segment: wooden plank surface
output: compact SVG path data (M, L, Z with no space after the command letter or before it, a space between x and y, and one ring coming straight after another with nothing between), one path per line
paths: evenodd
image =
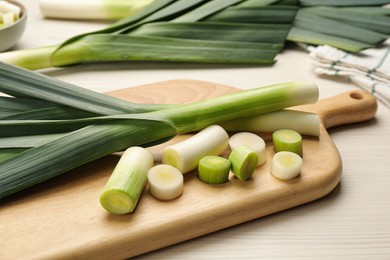
M304 166L300 177L290 181L280 181L269 175L269 162L273 152L267 135L268 163L257 170L253 177L247 182L241 182L233 178L226 184L215 186L205 184L199 181L194 172L185 175L185 191L179 199L169 202L161 202L151 197L146 189L135 212L125 216L110 215L100 207L98 200L101 191L119 157L115 155L109 156L81 167L64 175L23 192L0 201L0 232L2 236L0 246L0 259L41 258L53 259L72 258L121 259L141 254L253 219L309 202L325 195L335 187L340 179L342 165L339 152L324 128L337 125L368 120L374 116L376 108L375 100L365 92L353 91L320 102L315 105L300 107L301 110L318 112L323 121L320 138L304 137ZM112 92L111 95L138 102L175 103L185 103L212 97L239 90L218 84L198 81L180 80L158 83ZM161 150L160 146L151 150L157 154Z

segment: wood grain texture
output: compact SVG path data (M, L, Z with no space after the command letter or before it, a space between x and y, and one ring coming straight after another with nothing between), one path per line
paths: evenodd
M269 163L273 153L270 140L266 139L267 143L268 163L257 169L250 181L242 182L232 177L228 183L216 186L204 184L198 180L195 171L185 175L185 191L179 199L169 202L158 201L150 196L145 190L134 213L124 216L110 215L99 206L98 198L119 157L115 155L109 156L84 166L16 195L0 201L0 232L1 236L0 251L0 259L20 259L27 256L31 259L66 259L70 258L121 259L137 255L199 236L302 204L322 197L334 189L341 177L342 164L339 153L324 127L368 120L375 115L376 102L370 95L360 91L352 91L324 100L316 104L296 108L307 111L316 111L322 118L323 124L319 138L304 137L304 166L300 177L289 181L281 181L272 177L269 172ZM200 81L178 80L146 85L129 89L111 92L111 95L134 101L164 103L184 103L213 97L239 90L226 86ZM157 154L162 146L152 149Z

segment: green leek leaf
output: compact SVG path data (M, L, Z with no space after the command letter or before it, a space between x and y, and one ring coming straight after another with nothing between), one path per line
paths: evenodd
M290 41L299 42L317 45L320 44L325 44L329 45L345 50L353 52L358 52L364 49L374 47L374 45L344 38L325 34L320 33L295 27L293 27L290 31L287 39Z
M341 22L336 20L333 20L317 15L305 11L305 9L301 9L297 14L294 23L294 27L296 27L307 30L336 36L350 39L362 42L365 42L372 45L376 45L385 41L388 37L387 35L379 33L347 24Z
M144 25L132 32L131 35L139 35L176 38L191 39L198 39L214 41L224 41L247 42L255 42L261 44L264 49L270 48L274 49L274 45L267 45L267 43L281 44L277 48L281 49L282 48L289 30L290 26L286 25L266 24L253 24L231 23L214 23L210 22L192 23L181 23L159 22Z

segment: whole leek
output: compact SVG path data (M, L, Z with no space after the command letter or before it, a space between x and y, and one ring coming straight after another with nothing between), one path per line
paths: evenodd
M109 0L88 0L78 4L76 8L88 7L95 1L106 6L114 6L106 12L110 17L117 9L126 10L120 7L119 2L126 2L138 11L112 24L105 29L75 36L56 46L51 46L28 50L21 50L0 54L0 60L31 69L70 65L81 63L112 61L158 61L236 63L273 64L276 56L287 41L298 42L316 45L326 44L352 52L358 52L364 49L378 46L387 39L390 31L390 21L386 11L372 11L372 7L380 8L385 0L354 0L342 1L330 0L326 1L310 0L299 1L293 0L269 0L265 1L249 0L135 0L131 1ZM258 29L231 33L232 25L238 27L249 25ZM262 37L266 25L278 27L274 32L270 31L266 37ZM77 13L65 10L76 6L72 0L67 3L61 13ZM42 8L46 5L49 1L42 0ZM50 1L54 6L60 0ZM87 14L94 14L91 7ZM342 7L332 8L333 4ZM97 11L102 14L102 8ZM203 51L206 45L209 49ZM218 22L218 26L212 25ZM162 22L166 25L158 24ZM355 7L356 2L359 6Z

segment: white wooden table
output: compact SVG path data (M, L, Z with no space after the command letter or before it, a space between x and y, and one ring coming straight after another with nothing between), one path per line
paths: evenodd
M138 259L314 259L390 259L390 110L380 103L378 112L375 120L366 123L336 128L329 131L341 154L343 162L342 180L338 187L326 197L308 204L249 222L138 257ZM319 77L313 73L308 56L304 51L290 47L278 56L278 62L271 67L198 65L171 63L158 63L138 62L130 63L82 65L63 69L43 70L44 74L100 92L173 79L196 79L216 82L244 89L281 82L301 80L314 80L320 86L320 99L349 90L358 88L345 80ZM56 44L74 35L102 28L109 24L104 22L68 21L43 19L39 10L38 0L25 0L24 3L28 9L28 24L24 35L14 49L37 47Z

